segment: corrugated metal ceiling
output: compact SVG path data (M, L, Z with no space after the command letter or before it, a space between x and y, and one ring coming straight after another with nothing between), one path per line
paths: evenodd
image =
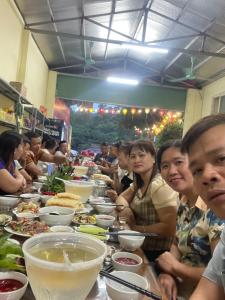
M202 0L98 0L14 0L24 19L25 25L32 33L34 38L50 68L65 73L102 77L119 74L136 77L148 83L172 85L186 87L199 87L212 81L225 73L225 0L219 0L208 1ZM123 49L119 44L124 41L130 43L141 43L149 45L153 44L170 49L168 54L151 53L145 54L132 50ZM216 53L224 54L219 57L215 57ZM190 69L185 71L185 67ZM193 63L191 71L191 62Z

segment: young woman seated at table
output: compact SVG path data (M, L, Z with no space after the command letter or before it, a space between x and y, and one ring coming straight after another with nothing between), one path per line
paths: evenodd
M179 294L184 297L189 297L193 289L200 279L204 270L212 256L212 253L219 239L223 226L223 221L217 218L211 210L204 210L199 207L199 201L198 196L194 191L193 178L188 165L188 158L186 154L181 153L181 141L176 140L164 144L159 150L157 154L157 163L161 173L162 178L167 182L169 186L180 194L180 204L177 216L177 223L176 238L169 252L166 252L159 257L157 261L160 267L163 272L160 276L160 283L168 299L176 300L179 285Z
M165 182L160 175L156 175L157 169L155 162L155 151L154 147L150 141L138 141L132 144L129 155L131 167L134 174L134 183L116 199L116 203L124 205L119 210L119 216L125 216L131 229L141 232L151 232L160 235L156 238L146 238L142 248L149 260L153 261L161 254L165 251L169 250L175 233L176 223L177 201L177 193L172 190Z
M133 174L129 161L129 152L131 147L131 143L127 141L127 143L122 144L119 149L118 160L118 168L113 175L113 188L115 189L111 189L106 192L106 195L112 199L114 201L116 200L119 194L120 194L127 189L128 189L133 181Z
M14 160L18 160L22 154L23 150L23 145L22 136L15 132L11 131L5 131L0 136L0 179L0 194L5 195L3 194L15 193L26 186L26 181L16 168Z

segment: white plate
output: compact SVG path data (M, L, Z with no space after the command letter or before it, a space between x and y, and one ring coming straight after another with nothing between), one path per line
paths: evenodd
M93 209L91 205L87 204L86 204L84 208L80 210L75 212L75 213L82 214L86 214L90 213Z
M39 201L41 197L41 195L39 194L25 193L26 194L21 194L20 196L24 201L29 200L27 201L32 200Z
M26 214L24 213L32 214L33 218L36 218L40 215L37 213L33 213L30 211L28 211L18 212L17 208L15 208L12 210L13 214L16 214L14 215L18 216L18 214L22 213Z
M19 236L26 237L31 237L31 235L15 231L11 228L11 227L8 226L4 227L4 230L8 232L9 233Z
M4 225L12 220L12 216L11 216L7 214L1 213L0 216L1 218L1 216L5 218L6 219L2 222L0 222L0 225Z

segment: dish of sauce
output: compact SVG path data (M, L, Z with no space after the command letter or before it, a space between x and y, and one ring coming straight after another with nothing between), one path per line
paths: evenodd
M23 287L23 283L20 282L20 281L13 279L0 279L0 292L2 293L7 292L11 292L19 289Z
M126 257L120 257L116 259L115 260L115 261L121 264L128 265L134 265L139 264L137 263L139 262L134 259Z

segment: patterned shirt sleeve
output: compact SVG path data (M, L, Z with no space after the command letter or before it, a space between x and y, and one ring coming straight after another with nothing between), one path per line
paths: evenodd
M221 233L223 229L225 220L222 220L219 218L209 209L205 214L205 220L208 226L208 235L210 243L215 239L220 237Z
M160 177L162 176L157 176L157 178L152 182L151 195L152 201L156 210L170 206L177 207L178 203L177 201L178 197L176 192L167 185L165 181Z

